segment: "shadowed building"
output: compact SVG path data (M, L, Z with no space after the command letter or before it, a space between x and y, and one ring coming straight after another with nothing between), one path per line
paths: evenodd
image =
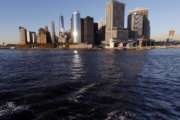
M126 35L127 34L121 35L118 34L123 34L124 26L125 10L125 4L117 0L109 0L106 7L106 44L109 46L112 41L118 43L126 40L128 40L123 38L127 38Z
M88 44L93 44L94 42L94 21L92 17L88 16L85 18L84 19L84 42Z
M84 37L84 20L85 19L81 18L81 42L85 43L83 42L85 42Z
M105 41L106 27L106 21L107 20L103 19L102 20L98 22L98 41L103 42L101 41Z
M137 40L138 39L149 40L150 38L150 23L148 17L148 9L144 8L137 8L135 9L134 9L129 12L128 19L128 26L129 34L129 38Z
M46 36L46 43L48 44L52 44L53 43L51 37L51 35L47 26L45 26L45 30L44 28Z
M37 37L36 32L30 32L30 42L33 46L37 46L38 42L37 44Z
M98 38L98 23L94 23L94 43L95 45L99 45L101 42Z

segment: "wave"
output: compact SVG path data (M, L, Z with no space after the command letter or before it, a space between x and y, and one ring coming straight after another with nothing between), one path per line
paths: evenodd
M69 99L71 101L78 102L79 100L77 99L80 99L83 95L85 93L90 89L94 87L95 87L95 85L97 84L93 83L92 84L85 86L72 94L71 98L70 96Z

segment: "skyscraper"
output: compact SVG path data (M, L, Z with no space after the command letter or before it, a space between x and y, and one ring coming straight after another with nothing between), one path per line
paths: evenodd
M47 39L46 30L44 28L40 28L39 31L38 40L38 44L43 47L43 45L44 47L46 43L47 45Z
M26 28L20 26L19 29L19 37L20 41L19 39L21 45L26 45L27 43L27 32Z
M36 44L37 46L37 36L35 32L29 31L25 28L23 27L19 27L20 37L20 44L23 45L31 45Z
M84 39L84 18L81 18L81 42L85 43L84 42L85 40Z
M29 32L27 29L27 44L30 44L31 42L30 30Z
M37 37L36 32L30 32L30 40L31 42L30 43L34 45L37 45Z
M88 44L93 44L94 42L94 21L92 17L88 16L85 18L84 19L84 42Z
M48 44L52 44L53 42L52 43L51 32L50 34L48 26L45 26L44 30L46 35L46 43Z
M52 43L56 43L56 39L55 30L55 24L53 20L51 23L51 33Z
M150 38L150 23L148 17L148 9L144 8L137 8L135 9L134 9L129 12L128 19L128 26L129 34L129 38L134 39L138 39L140 38L145 40L149 40Z
M79 11L77 11L73 12L73 13L71 21L72 22L71 25L72 29L71 27L72 31L73 39L73 43L81 43L81 26L80 15Z
M65 17L61 16L59 18L59 22L60 26L59 24L60 30L60 32L63 33L65 32L64 22L64 18Z
M94 23L94 43L95 45L99 45L101 41L99 40L98 39L98 23Z
M124 24L125 8L125 4L117 0L109 0L106 7L106 44L109 45L111 40L113 39L114 40L118 42L122 40L122 38L119 38L119 34L121 34L121 33L124 28Z

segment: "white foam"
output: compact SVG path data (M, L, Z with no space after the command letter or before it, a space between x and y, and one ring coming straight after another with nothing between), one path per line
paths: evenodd
M79 99L84 95L81 95L85 93L90 89L92 88L97 84L93 83L91 84L86 86L80 89L72 95L69 99L70 100L74 100L72 101L78 102L78 98Z
M113 111L107 114L107 118L104 120L128 120L129 117L132 117L130 118L135 117L135 115L129 112L124 112L122 113L118 111Z
M11 114L22 111L27 110L30 108L27 106L16 106L14 102L7 102L6 104L0 107L0 117L10 114Z

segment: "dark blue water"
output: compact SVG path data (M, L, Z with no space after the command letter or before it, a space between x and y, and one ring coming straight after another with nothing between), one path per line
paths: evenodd
M137 51L93 50L81 50L76 54L71 50L0 50L0 120L180 120L180 49L153 49L155 50Z

